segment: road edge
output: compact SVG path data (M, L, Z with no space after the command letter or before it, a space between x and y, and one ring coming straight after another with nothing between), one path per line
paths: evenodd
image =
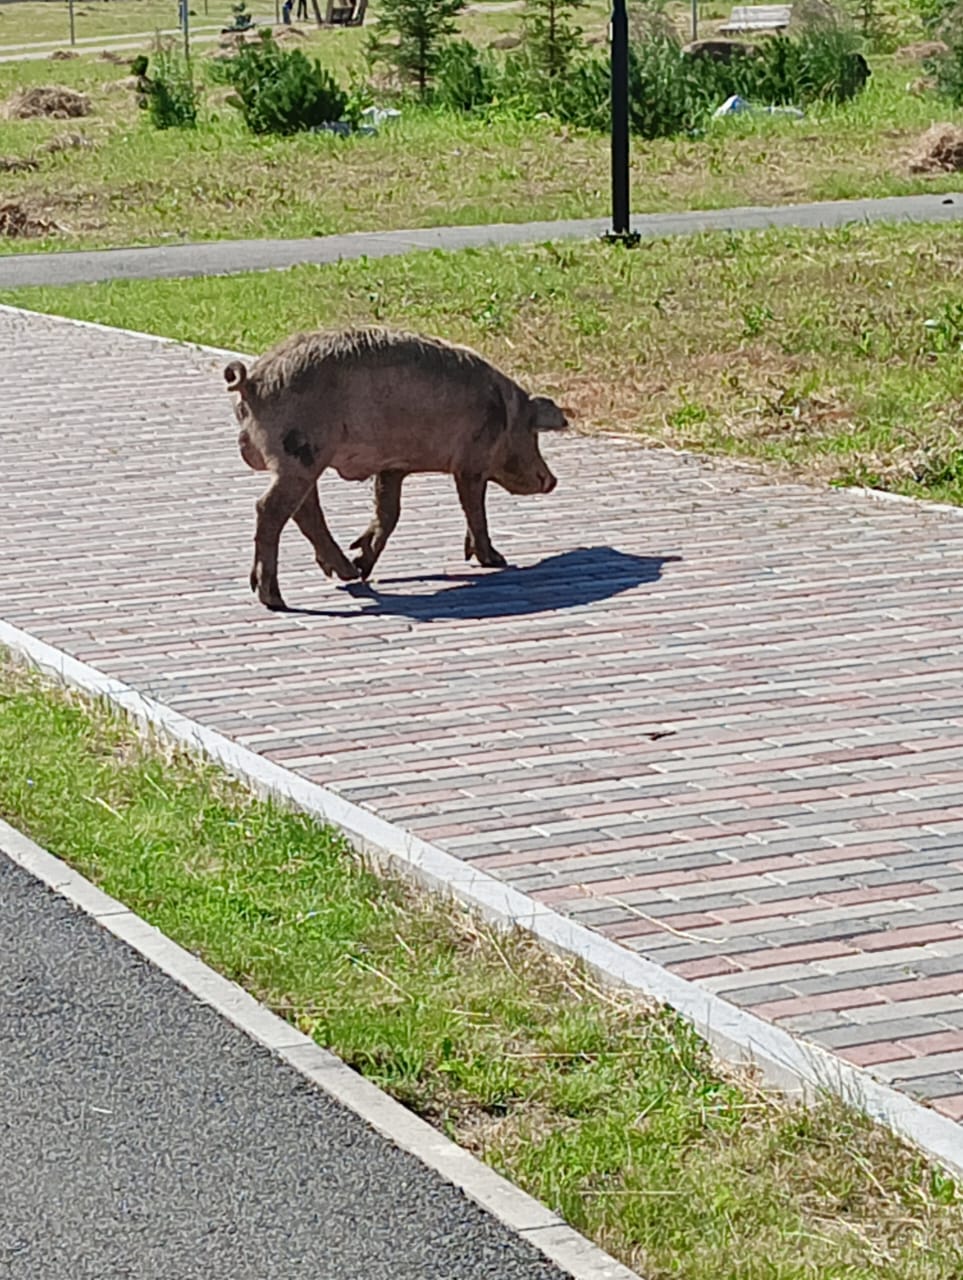
M221 975L69 866L0 818L0 853L76 908L250 1038L260 1044L371 1127L394 1146L407 1152L464 1194L514 1234L525 1240L573 1280L638 1280L642 1279L564 1222L561 1217L480 1161L262 1004L240 986Z

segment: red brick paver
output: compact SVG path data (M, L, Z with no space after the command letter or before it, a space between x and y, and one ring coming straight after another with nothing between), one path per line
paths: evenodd
M531 893L655 961L842 1054L956 1119L963 1116L963 517L953 511L763 482L751 472L600 438L545 439L561 484L547 500L491 495L494 541L519 568L487 574L460 561L463 523L450 481L420 478L406 484L404 516L371 589L337 587L322 577L297 530L284 533L281 584L296 613L268 615L247 592L254 501L264 482L240 464L218 360L187 348L0 311L4 377L0 615L18 626ZM370 489L325 477L321 495L334 532L347 545L368 522Z

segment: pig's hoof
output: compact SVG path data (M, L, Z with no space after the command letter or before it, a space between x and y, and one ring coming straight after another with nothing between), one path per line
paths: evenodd
M259 575L256 568L251 571L249 580L250 584L250 588L253 593L258 592L259 582Z
M283 612L288 609L282 597L278 594L261 593L259 596L260 602L269 610L273 612Z
M361 574L358 565L344 558L343 563L339 563L335 568L339 578L343 581L352 581L357 579Z
M479 554L478 559L482 567L491 568L504 568L508 566L505 557L492 548L486 555Z
M369 577L374 567L374 562L367 557L363 555L355 558L353 563L359 577L362 581L366 581Z

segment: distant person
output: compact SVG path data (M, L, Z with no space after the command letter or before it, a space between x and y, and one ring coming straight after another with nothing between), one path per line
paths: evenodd
M291 13L293 5L293 0L285 0L282 9L282 20L285 25L291 25Z
M297 20L307 20L308 16L307 0L298 0L297 5L297 12L296 14Z

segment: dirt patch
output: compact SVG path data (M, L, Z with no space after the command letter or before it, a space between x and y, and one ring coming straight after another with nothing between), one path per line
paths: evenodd
M139 76L130 75L109 83L104 86L104 91L108 93L131 92L142 91L143 87L142 80Z
M69 50L54 50L49 56L49 60L54 61L64 61L76 59L80 56L74 51Z
M949 51L947 45L941 41L922 41L905 46L899 49L894 56L895 60L904 64L911 64L920 63L932 58L941 56Z
M920 174L933 174L963 171L963 127L944 122L932 125L920 138L909 165L910 172Z
M30 171L35 171L39 166L37 161L30 157L22 157L0 156L0 172L5 173L12 173Z
M17 238L30 238L46 236L61 229L56 223L48 219L32 215L20 204L13 202L0 204L0 237Z
M129 57L108 49L104 49L97 55L98 60L108 62L117 65L124 65L130 61Z
M27 119L43 117L57 119L79 118L89 115L91 110L90 100L87 95L63 86L34 86L18 90L4 103L3 114L7 119Z

